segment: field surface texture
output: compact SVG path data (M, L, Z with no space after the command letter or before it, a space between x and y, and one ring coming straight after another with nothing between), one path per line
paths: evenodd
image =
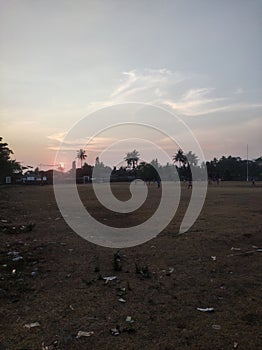
M75 349L121 349L125 350L156 349L170 350L201 349L261 349L261 278L262 186L243 183L223 183L209 185L206 201L201 213L194 225L184 234L177 234L192 192L182 185L181 201L177 212L170 224L155 238L141 245L123 249L114 257L117 249L98 246L81 238L66 224L57 206L52 186L0 187L0 350ZM92 185L79 185L79 194L89 213L102 223L117 227L127 227L137 225L151 216L157 208L161 194L155 183L148 186L148 198L144 205L134 213L121 214L107 210L99 204L92 190ZM118 199L127 200L130 196L128 184L112 184L112 191ZM105 276L117 276L106 284ZM79 331L90 332L81 336ZM197 309L211 308L206 312Z

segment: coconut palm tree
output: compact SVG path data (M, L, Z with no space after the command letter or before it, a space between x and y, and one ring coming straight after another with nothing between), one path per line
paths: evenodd
M190 151L185 155L186 159L186 164L189 166L197 166L198 162L198 157L193 153L191 152L193 151Z
M87 152L83 149L81 149L77 151L77 158L80 159L81 167L82 169L82 165L84 159L85 160L87 156L86 153Z
M135 169L137 165L139 158L140 155L138 151L136 150L131 151L133 152L129 152L127 153L125 158L124 158L127 163L127 166L130 167L132 166L133 169Z
M180 167L185 165L187 161L186 157L182 149L180 148L177 152L173 157L173 161L176 163L178 163Z

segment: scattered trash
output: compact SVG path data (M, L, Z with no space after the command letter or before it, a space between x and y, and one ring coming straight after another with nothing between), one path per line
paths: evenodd
M233 347L235 350L237 348L239 344L236 342L234 342Z
M39 273L36 271L32 271L31 273L31 277L32 275L33 277L37 275Z
M135 322L134 321L131 316L127 316L126 318L126 322L131 323Z
M170 276L174 271L174 268L173 267L169 267L169 268L166 273L166 276Z
M121 331L120 327L119 326L115 326L117 327L115 328L110 329L110 331L113 336L117 336L120 335Z
M33 322L35 323L25 324L24 327L29 329L31 328L38 327L40 326L39 322Z
M105 279L105 284L106 284L110 281L114 280L118 277L114 276L106 276L108 277L103 277L104 281Z
M216 261L217 257L216 259L216 256L211 256L211 259L214 261Z
M212 327L212 329L216 330L220 330L221 328L221 326L216 324L213 324Z
M259 248L255 250L257 251L255 252L262 252L262 249L261 248Z
M214 312L214 308L197 308L198 311L205 312Z
M11 251L7 253L8 256L12 255L15 256L19 255L19 252L17 251Z
M113 266L114 264L114 270L116 271L120 271L122 270L122 266L121 259L120 251L118 250L114 255L114 261Z
M15 256L12 260L13 262L17 262L24 259L23 258L23 257L19 255Z
M241 249L242 248L231 247L231 250L234 251L235 250L236 251L240 251Z
M83 331L79 331L77 334L76 338L87 337L89 337L93 335L95 333L92 331L87 332Z
M35 224L33 223L28 223L30 224L14 226L9 224L2 225L0 226L0 230L4 233L10 234L14 234L24 232L28 232L32 231L35 226ZM2 219L1 222L3 222Z
M126 303L126 300L122 298L119 298L118 301L122 303Z
M8 221L4 219L1 219L2 224L3 223L7 223Z
M121 331L130 333L135 332L135 330L133 326L134 321L131 316L127 316L125 322L126 320L127 326Z
M12 274L15 274L16 273L16 269L13 269L12 272Z
M126 327L122 327L122 328L118 325L114 328L110 329L110 331L113 336L117 336L124 332L131 333L135 332L135 328L134 330L133 325L134 321L131 316L127 316L125 322L126 320L127 325Z
M117 288L118 293L117 294L118 296L122 296L126 294L126 288L124 287L119 287L121 288Z

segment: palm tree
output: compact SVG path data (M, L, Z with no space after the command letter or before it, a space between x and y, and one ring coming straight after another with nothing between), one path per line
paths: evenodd
M133 152L128 152L125 158L124 158L127 163L127 166L130 167L132 166L133 169L135 169L137 165L139 158L140 155L138 151L136 150L131 151Z
M82 164L83 160L85 160L87 156L86 153L87 152L83 149L79 149L81 150L77 151L77 158L80 159L81 167L82 169Z
M189 151L185 156L186 158L186 162L188 166L197 166L198 162L198 157L193 153L191 152L193 151Z
M182 149L180 148L177 152L173 157L173 161L176 163L178 163L180 167L185 165L187 161L186 157Z

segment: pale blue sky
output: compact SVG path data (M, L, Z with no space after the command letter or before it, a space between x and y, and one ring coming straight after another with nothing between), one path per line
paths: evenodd
M262 2L249 0L219 1L202 0L182 1L105 1L23 1L1 0L0 31L0 75L2 83L0 89L0 116L1 134L14 150L17 159L34 165L52 162L59 139L75 122L95 109L111 104L132 101L149 102L166 108L178 114L192 129L199 141L207 158L231 154L245 157L246 147L248 142L251 158L260 156L262 152L261 132L262 122L261 64L262 60ZM87 160L92 162L99 145L93 145Z

